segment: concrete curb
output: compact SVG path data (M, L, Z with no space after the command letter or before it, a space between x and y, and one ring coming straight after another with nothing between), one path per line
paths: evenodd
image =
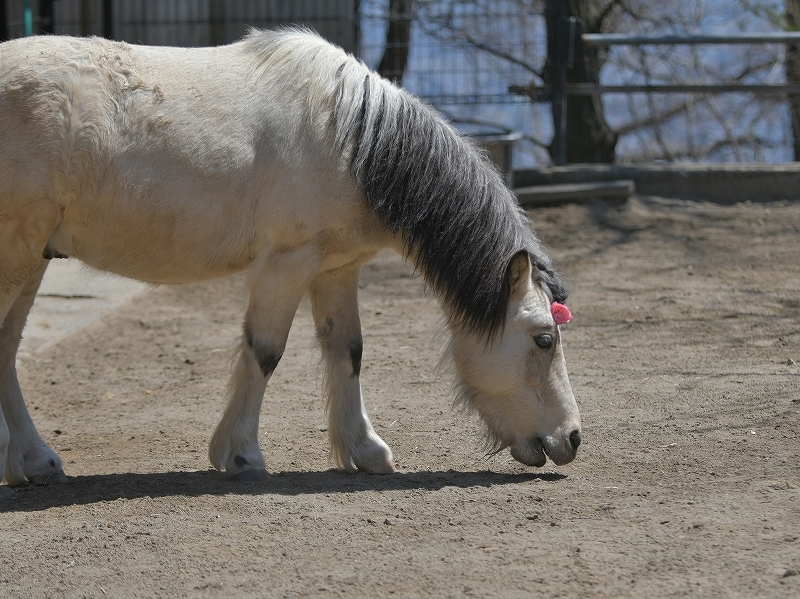
M747 201L764 202L800 199L800 163L781 164L667 164L627 166L617 165L578 165L518 170L514 172L514 184L520 188L547 185L579 184L625 180L634 181L636 193L640 195L654 195L679 199L730 204Z
M603 198L615 201L623 201L636 194L633 180L615 180L586 183L543 185L515 188L514 191L520 204L530 207L555 205L573 201L579 201L589 198Z

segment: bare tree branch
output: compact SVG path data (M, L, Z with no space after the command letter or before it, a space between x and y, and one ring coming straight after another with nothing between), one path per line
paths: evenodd
M483 52L502 59L510 63L520 67L528 71L541 79L543 75L541 71L535 68L531 63L510 54L489 43L481 41L465 30L448 26L448 30L454 33L459 39L464 41L472 47ZM442 29L437 27L431 27L429 23L422 22L420 25L423 31L432 37L445 41L451 39L441 34Z

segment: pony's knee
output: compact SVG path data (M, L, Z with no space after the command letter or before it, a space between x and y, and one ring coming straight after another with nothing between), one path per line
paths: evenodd
M285 343L277 343L264 337L256 335L249 323L245 323L244 330L244 335L246 346L252 353L264 377L269 377L273 373L281 359L283 354Z
M334 320L328 317L323 324L317 327L317 338L320 343L323 354L327 361L334 367L338 364L348 364L350 368L350 374L356 377L360 375L362 363L363 347L363 339L359 330L352 331L336 331Z

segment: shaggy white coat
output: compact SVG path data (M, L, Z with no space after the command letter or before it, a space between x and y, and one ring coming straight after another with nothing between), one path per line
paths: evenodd
M421 253L367 201L364 179L392 165L372 165L367 172L355 163L394 97L416 102L342 51L306 32L257 32L229 47L192 49L143 47L103 40L48 36L16 40L0 45L0 419L0 477L12 484L64 481L61 459L42 441L26 409L13 365L24 323L49 258L66 254L100 270L152 283L184 283L248 271L250 294L239 358L231 380L229 402L209 448L213 466L244 480L260 480L266 473L257 435L260 407L269 377L280 359L298 303L308 292L324 357L332 451L338 464L349 471L393 472L392 452L374 431L363 404L360 383L361 336L356 297L359 268L380 248L391 247L417 261ZM546 259L524 254L510 266L505 256L507 305L501 306L504 329L489 342L480 327L459 327L458 299L441 292L454 334L453 353L465 396L484 418L493 437L524 463L542 465L547 454L559 464L574 458L580 421L567 377L557 328L549 312L552 276ZM438 135L454 140L459 136L437 117L429 117ZM477 154L469 156L472 166L493 182L497 177ZM384 94L380 109L370 103L367 87ZM553 337L548 349L536 348L533 338ZM525 222L512 214L513 225L522 232Z

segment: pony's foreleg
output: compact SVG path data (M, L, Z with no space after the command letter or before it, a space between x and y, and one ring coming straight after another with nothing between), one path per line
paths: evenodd
M395 471L391 450L374 430L365 409L361 392L360 377L362 350L362 339L357 302L357 287L360 264L318 276L312 283L310 290L313 314L325 364L325 380L328 396L329 435L332 452L339 466L352 473L357 469L373 473L391 473Z
M312 251L298 250L272 256L259 269L252 283L250 302L246 315L238 360L229 387L229 401L223 416L211 440L209 458L214 467L231 475L234 479L252 482L263 480L267 477L265 461L258 442L258 431L260 411L267 383L282 356L293 319L302 296L319 267L319 257Z
M22 337L23 328L48 262L42 258L38 265L28 277L22 289L6 315L0 333L0 402L10 438L6 454L0 446L0 455L8 455L4 470L0 456L0 477L3 474L10 486L27 483L42 484L66 482L61 459L42 439L35 427L25 405L18 381L15 365L16 354Z

